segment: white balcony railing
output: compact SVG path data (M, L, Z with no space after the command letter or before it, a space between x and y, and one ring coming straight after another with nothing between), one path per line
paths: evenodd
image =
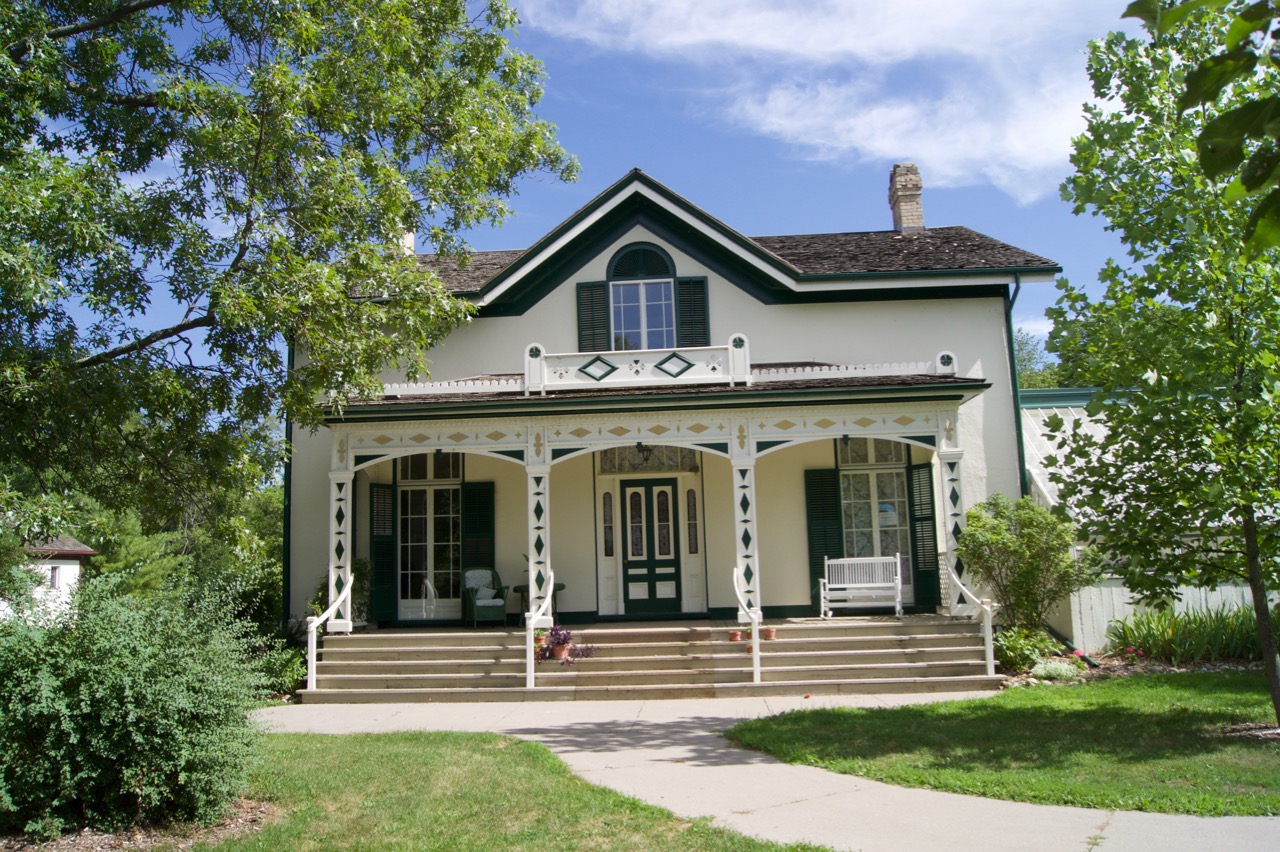
M431 382L386 384L383 392L388 396L450 395L500 393L522 393L526 396L545 395L549 392L603 388L721 384L750 386L759 383L821 379L907 375L957 375L956 359L952 352L941 352L932 360L842 364L799 363L751 365L749 342L745 334L732 334L725 346L675 347L669 349L549 353L537 342L525 347L523 376L516 373Z
M725 346L690 347L652 350L633 350L550 354L537 343L527 346L525 364L526 394L544 394L548 391L600 387L633 387L650 385L751 384L749 349L745 335L734 334Z

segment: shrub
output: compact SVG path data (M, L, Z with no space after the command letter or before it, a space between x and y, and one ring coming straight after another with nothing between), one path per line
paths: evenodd
M1030 672L1032 676L1043 680L1060 681L1077 680L1080 676L1081 668L1072 661L1057 659L1044 659L1034 665Z
M990 589L1000 607L999 617L1003 625L1036 630L1045 622L1049 610L1062 598L1096 581L1100 575L1099 560L1093 551L1086 549L1077 557L1072 551L1076 538L1073 526L1025 497L1015 502L1001 494L995 494L966 514L966 525L957 542L957 553L967 569Z
M1163 661L1175 665L1193 662L1215 662L1225 660L1260 660L1256 618L1252 608L1237 607L1217 610L1196 610L1180 613L1169 610L1147 610L1134 613L1127 621L1113 621L1108 628L1111 652L1129 654L1141 653L1145 658ZM1280 605L1272 610L1272 624L1280 623ZM1142 651L1129 652L1130 648Z
M1055 653L1058 649L1058 644L1043 631L1015 627L1000 629L995 635L993 641L994 654L1003 674L1013 674L1029 670L1041 660Z
M86 824L111 830L128 824L210 820L217 817L242 788L257 736L247 714L261 685L248 660L242 633L211 611L191 613L175 596L160 596L142 600L114 595L113 582L84 582L65 617L42 626L16 620L0 626L0 682L5 685L0 702L0 829L48 836L67 826Z

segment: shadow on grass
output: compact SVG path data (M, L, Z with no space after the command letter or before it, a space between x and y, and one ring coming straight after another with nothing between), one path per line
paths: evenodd
M1267 703L1260 677L1216 678L1207 682L1194 675L1177 675L1110 687L1106 684L1011 691L989 699L945 704L866 709L836 708L794 712L738 724L727 736L738 745L768 752L785 761L819 764L912 755L915 767L997 771L1033 766L1039 769L1068 769L1081 754L1097 755L1119 764L1157 762L1168 758L1187 759L1245 750L1276 756L1276 745L1223 736L1224 726L1259 718L1255 709Z

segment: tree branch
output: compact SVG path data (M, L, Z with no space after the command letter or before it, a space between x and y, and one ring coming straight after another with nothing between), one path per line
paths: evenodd
M134 2L124 3L112 10L96 17L84 21L55 28L44 33L42 37L50 39L66 39L118 23L139 12L168 4L172 0L134 0ZM21 61L28 53L36 36L29 36L7 47L7 51L11 59L16 62Z
M158 330L121 346L79 359L71 364L74 369L87 369L142 350L160 341L179 336L194 329L212 327L217 323L211 313L203 316L183 322L165 329Z

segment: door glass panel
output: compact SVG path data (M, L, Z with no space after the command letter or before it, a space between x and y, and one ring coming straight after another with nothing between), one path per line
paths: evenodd
M662 489L655 494L656 533L657 545L657 557L670 557L672 553L672 534L670 492Z
M628 521L630 542L629 555L634 558L643 558L645 554L645 540L643 495L639 490L633 490L628 497L629 505Z

